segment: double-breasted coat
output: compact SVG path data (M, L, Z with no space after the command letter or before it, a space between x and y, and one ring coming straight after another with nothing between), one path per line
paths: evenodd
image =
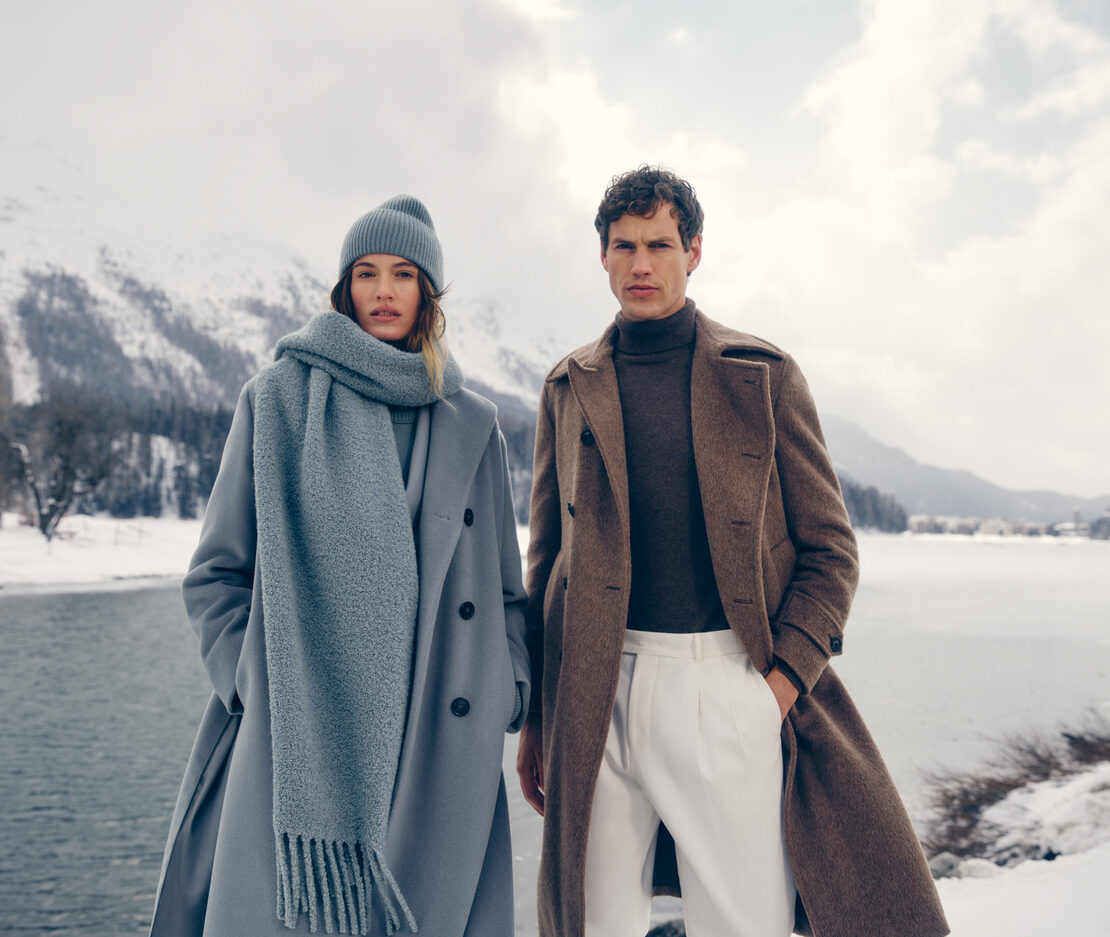
M510 727L518 692L527 706L530 679L523 627L524 594L504 441L498 429L494 405L465 389L431 406L429 449L417 535L419 605L410 699L385 848L386 857L422 933L446 937L511 937L513 930L512 864L506 794L501 769L505 731L518 729L521 717ZM256 527L252 471L253 391L249 381L239 401L183 595L214 689L195 742L173 816L151 930L153 937L256 937L289 933L276 915L275 852L272 818L272 761L261 586L255 561ZM297 930L308 931L305 914Z
M793 359L771 344L721 326L697 312L691 376L692 440L713 568L728 623L757 667L766 674L778 659L793 672L803 689L783 725L785 834L798 890L797 931L819 937L937 937L948 932L930 872L901 800L863 721L828 661L843 651L845 625L857 580L857 548L806 383ZM533 711L542 713L545 807L539 901L542 937L579 937L583 932L584 866L591 805L618 681L630 586L629 504L622 417L612 353L617 329L611 326L598 341L572 353L552 370L542 391L537 427L528 565L528 635L533 667ZM657 855L657 891L670 890L660 874L670 864Z

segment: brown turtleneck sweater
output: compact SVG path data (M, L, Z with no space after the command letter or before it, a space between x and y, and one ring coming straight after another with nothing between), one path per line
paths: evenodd
M692 443L690 381L695 332L694 303L688 300L684 308L662 320L634 321L617 314L618 337L614 355L623 418L629 490L632 571L628 627L636 630L681 633L721 630L728 627L712 569Z

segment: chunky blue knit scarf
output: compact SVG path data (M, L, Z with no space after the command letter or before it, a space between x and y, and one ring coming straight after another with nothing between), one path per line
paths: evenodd
M418 586L413 534L387 405L420 406L436 400L420 355L402 352L368 335L343 315L327 311L277 343L276 361L256 378L253 455L274 771L273 821L277 856L277 914L291 929L304 911L312 931L368 934L373 900L382 903L387 935L396 932L403 918L414 932L417 924L384 860L383 849L410 688ZM444 394L459 390L463 376L452 358L448 361Z

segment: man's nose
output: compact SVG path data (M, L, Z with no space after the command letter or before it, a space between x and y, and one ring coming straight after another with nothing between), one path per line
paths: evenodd
M650 255L647 249L636 249L633 259L632 272L638 274L647 274L651 273Z

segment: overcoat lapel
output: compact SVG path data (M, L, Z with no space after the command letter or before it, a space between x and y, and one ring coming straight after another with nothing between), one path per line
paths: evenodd
M625 540L629 538L629 499L622 412L615 368L612 356L612 341L616 326L611 326L581 361L571 358L568 362L568 375L570 386L599 449L624 528Z
M714 571L726 617L753 661L764 671L771 663L771 648L766 636L767 609L762 584L759 544L775 441L767 363L722 355L728 347L716 339L711 324L699 314L691 376L691 414L694 455ZM757 563L735 561L737 557L757 557Z
M417 738L428 663L444 581L462 529L463 515L473 479L489 441L496 415L494 406L464 390L451 397L450 405L440 401L432 405L427 465L418 529L419 604L406 741ZM410 752L408 743L401 755L400 766L404 771Z

